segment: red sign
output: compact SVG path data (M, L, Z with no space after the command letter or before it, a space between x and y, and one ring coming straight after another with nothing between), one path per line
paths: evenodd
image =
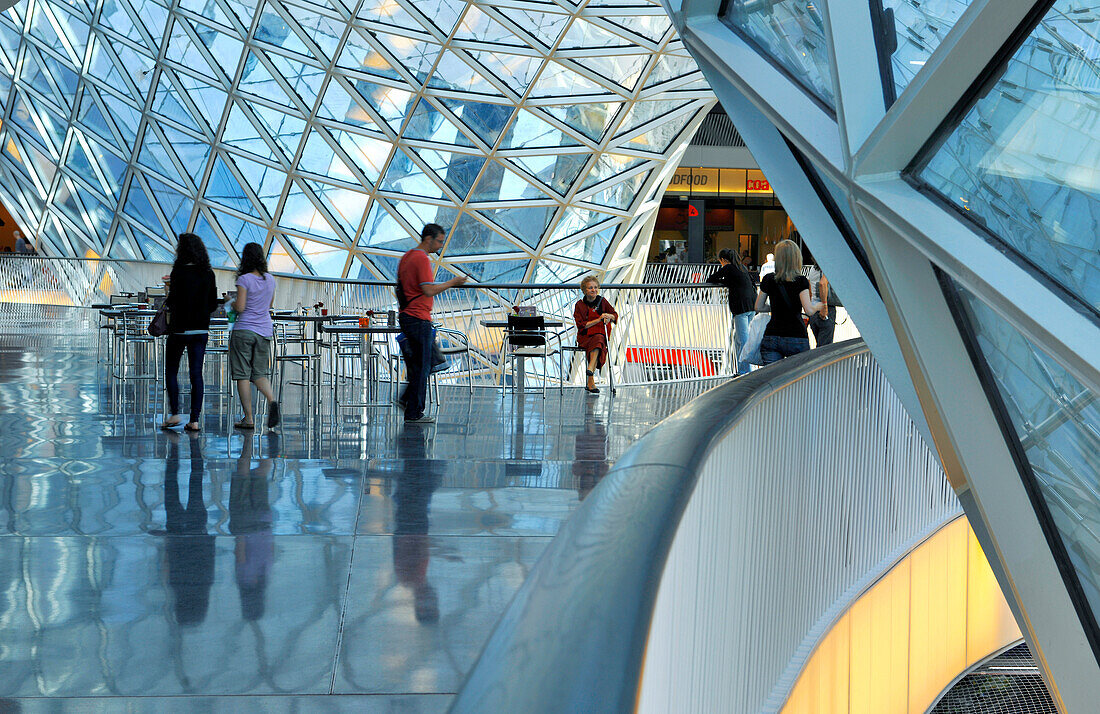
M688 217L697 217L700 215L698 209L693 205L688 205Z
M771 191L770 185L768 181L763 179L749 179L747 182L747 191L767 192Z

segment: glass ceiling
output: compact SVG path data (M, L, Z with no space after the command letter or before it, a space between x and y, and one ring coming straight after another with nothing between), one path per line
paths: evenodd
M658 175L694 117L714 99L657 3L600 1L576 6L566 1L519 3L387 0L286 0L23 0L0 16L0 95L6 102L0 130L0 198L52 254L169 259L178 231L198 231L219 264L234 264L240 245L262 241L283 269L333 277L391 278L395 256L412 245L424 222L441 222L449 232L442 263L481 280L534 278L542 261L552 274L572 277L594 268L611 268L632 256L616 254L625 235L656 208L638 209L659 190Z

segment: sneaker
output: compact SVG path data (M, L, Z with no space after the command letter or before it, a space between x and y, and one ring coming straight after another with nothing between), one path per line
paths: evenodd
M270 402L269 407L267 421L267 428L274 428L278 426L281 419L280 406L279 402Z
M434 417L426 415L423 415L419 417L414 419L405 418L405 423L425 424L434 423L436 421Z

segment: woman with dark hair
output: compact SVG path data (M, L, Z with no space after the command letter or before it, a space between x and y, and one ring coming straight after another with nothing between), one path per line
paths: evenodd
M190 418L185 427L186 431L201 431L200 417L204 394L203 365L208 338L210 315L218 306L216 282L205 246L199 237L192 233L183 233L178 236L176 257L168 280L166 303L168 314L168 334L165 351L165 384L168 397L170 414L161 426L166 429L181 425L178 375L179 365L184 351L187 351L191 390L190 397Z
M243 247L236 281L237 295L232 308L238 313L230 336L229 355L231 378L235 379L244 417L233 425L239 429L249 430L255 428L251 398L250 382L254 384L269 402L267 426L272 429L280 423L280 408L274 397L269 378L271 371L271 348L273 324L270 312L274 300L275 280L269 275L262 247L258 243L250 242Z
M736 258L735 252L723 248L718 255L720 269L707 278L706 282L723 286L728 288L728 304L733 319L734 337L734 354L738 375L747 374L751 368L747 360L739 359L742 348L748 338L749 326L754 310L756 291L748 271Z

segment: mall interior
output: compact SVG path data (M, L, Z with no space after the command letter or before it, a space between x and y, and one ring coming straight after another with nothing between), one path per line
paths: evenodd
M729 713L1084 713L1100 711L1100 112L1100 2L1055 0L0 0L0 710L16 712ZM803 272L836 336L813 329L808 349L762 367L750 361L718 259L753 283L800 279L796 256ZM399 403L409 355L396 287L399 262L431 222L443 227L442 247L429 258L435 281L466 281L434 296L435 351L424 418L408 420ZM187 232L206 246L219 300L201 337L206 359L194 371L174 363L159 323L173 291L173 262ZM238 392L237 267L255 242L276 285L252 380L270 373L274 398ZM594 370L583 341L581 279L590 275L617 317L603 326ZM176 383L193 420L165 428Z

